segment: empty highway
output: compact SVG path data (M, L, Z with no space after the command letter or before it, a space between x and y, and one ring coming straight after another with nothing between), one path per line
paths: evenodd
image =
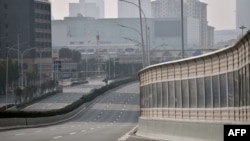
M94 100L92 104L88 107L74 119L70 121L52 126L41 127L33 128L20 129L4 131L0 132L1 141L80 141L117 141L121 140L128 141L138 141L142 139L137 138L133 138L128 135L128 132L136 126L138 121L139 111L139 88L138 83L131 83L124 86L108 92L106 94L99 97Z

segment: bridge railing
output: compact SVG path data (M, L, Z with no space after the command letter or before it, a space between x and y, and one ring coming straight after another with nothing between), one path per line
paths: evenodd
M249 64L250 58L250 32L249 32L239 40L235 45L204 55L180 60L158 64L147 67L139 72L141 100L141 118L157 118L162 119L185 120L221 122L222 121L232 123L232 122L241 123L250 122L250 88L249 90L250 82L249 76L250 70Z

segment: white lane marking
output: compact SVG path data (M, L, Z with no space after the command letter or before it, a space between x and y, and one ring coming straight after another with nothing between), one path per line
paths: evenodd
M39 133L43 131L42 130L39 130L35 131L35 133Z
M71 128L74 128L76 126L71 126Z
M94 130L94 128L89 129L92 130Z
M117 140L121 141L126 141L129 137L130 136L126 134L124 135Z
M132 131L136 130L134 129L138 127L135 127L129 131L124 135L121 137L117 139L120 141L125 141L131 136L128 134L132 133Z
M71 132L70 135L72 135L76 134L76 132Z
M123 114L123 112L120 112L120 114Z
M87 130L83 130L81 131L82 133L86 131Z
M62 138L62 136L57 136L55 137L53 138L55 139Z
M15 134L16 136L23 135L25 134L23 133L18 133L20 134Z

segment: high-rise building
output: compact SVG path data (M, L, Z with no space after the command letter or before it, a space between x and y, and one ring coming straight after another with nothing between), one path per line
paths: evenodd
M200 34L200 46L205 47L209 46L214 43L208 42L213 40L208 39L208 37L209 33L214 33L212 32L211 32L208 33L207 15L207 4L199 1L200 0L187 0L185 1L184 2L184 16L188 18L192 18L200 20L199 21L200 25L195 28L199 28ZM180 0L157 0L152 2L152 17L155 18L180 18L181 16L181 5ZM210 38L211 36L211 35L209 36ZM214 28L209 28L212 29Z
M138 0L130 0L122 1L118 0L118 18L138 18L139 16L139 5ZM145 14L146 18L150 18L151 16L151 0L141 0L141 8L142 10Z
M101 18L105 18L105 7L104 0L86 0L86 3L92 3L96 4L96 5L99 9L99 17Z
M180 0L155 0L157 1L152 1L152 17L155 18L173 18L180 17L181 15L181 13Z
M33 66L39 67L39 62L48 63L51 61L51 46L52 42L51 37L51 3L47 0L0 0L0 58L5 60L7 50L9 50L9 57L13 59L20 60L23 55L23 62L27 65L24 65L24 71L37 69ZM19 50L19 55L17 54ZM11 48L11 50L7 48Z
M202 47L209 46L214 43L208 42L213 40L208 39L208 34L214 32L210 32L208 33L207 13L207 4L199 1L200 0L187 0L185 8L185 15L188 17L199 19L200 23L200 43ZM208 29L212 29L214 28L210 28Z
M97 19L102 18L104 18L105 15L103 14L105 13L104 2L103 0L79 0L79 3L70 3L69 6L69 16L72 17L80 16L89 17L93 17Z
M236 29L238 29L242 26L244 26L248 29L250 29L250 19L249 14L250 10L249 9L250 5L250 1L248 0L236 0Z

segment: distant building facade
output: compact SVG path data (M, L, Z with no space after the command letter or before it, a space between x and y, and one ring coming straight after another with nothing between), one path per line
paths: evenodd
M51 36L51 3L47 0L1 0L0 3L1 8L0 9L0 58L5 60L7 48L12 48L12 51L9 51L9 56L10 58L18 60L18 49L20 52L19 60L23 55L23 60L25 64L24 71L31 71L38 68L39 62L44 63L51 63L51 47L52 43Z
M214 33L210 31L208 31L207 16L207 4L199 1L200 0L186 0L183 7L184 7L184 15L188 20L188 18L197 19L199 20L199 26L196 27L199 28L200 34L199 43L200 41L200 46L203 48L211 46L213 44L213 40L209 39L212 36L207 34ZM181 16L181 4L179 0L157 0L152 2L152 17L155 18L180 18ZM208 28L211 30L214 28Z
M121 45L132 44L140 46L141 42L141 37L138 33L140 30L139 18L129 18L107 19L98 19L82 17L69 17L62 20L56 20L52 21L52 30L53 34L52 38L54 47L62 47L66 46L70 48L77 48L98 46L104 46ZM181 48L181 31L179 27L181 24L180 18L161 18L157 19L155 18L153 19L148 19L148 26L150 27L150 31L148 34L148 43L150 43L150 48L152 49L162 44L167 44L169 48L174 48L176 49ZM199 38L200 32L198 27L200 26L198 19L190 18L185 18L185 35L185 44L187 48L199 48ZM144 41L146 41L146 36L144 31ZM123 25L127 27L125 28L118 25ZM128 28L132 26L134 30ZM99 37L97 41L97 36Z
M138 0L127 0L127 2L123 1L117 0L118 2L118 18L139 18L139 15ZM151 18L151 0L141 0L141 8L142 10L145 14L146 18ZM144 15L142 14L142 18L145 18L143 17Z
M79 0L79 3L70 3L69 6L69 16L72 17L80 16L85 17L92 17L97 19L100 18L104 18L105 16L104 0Z

